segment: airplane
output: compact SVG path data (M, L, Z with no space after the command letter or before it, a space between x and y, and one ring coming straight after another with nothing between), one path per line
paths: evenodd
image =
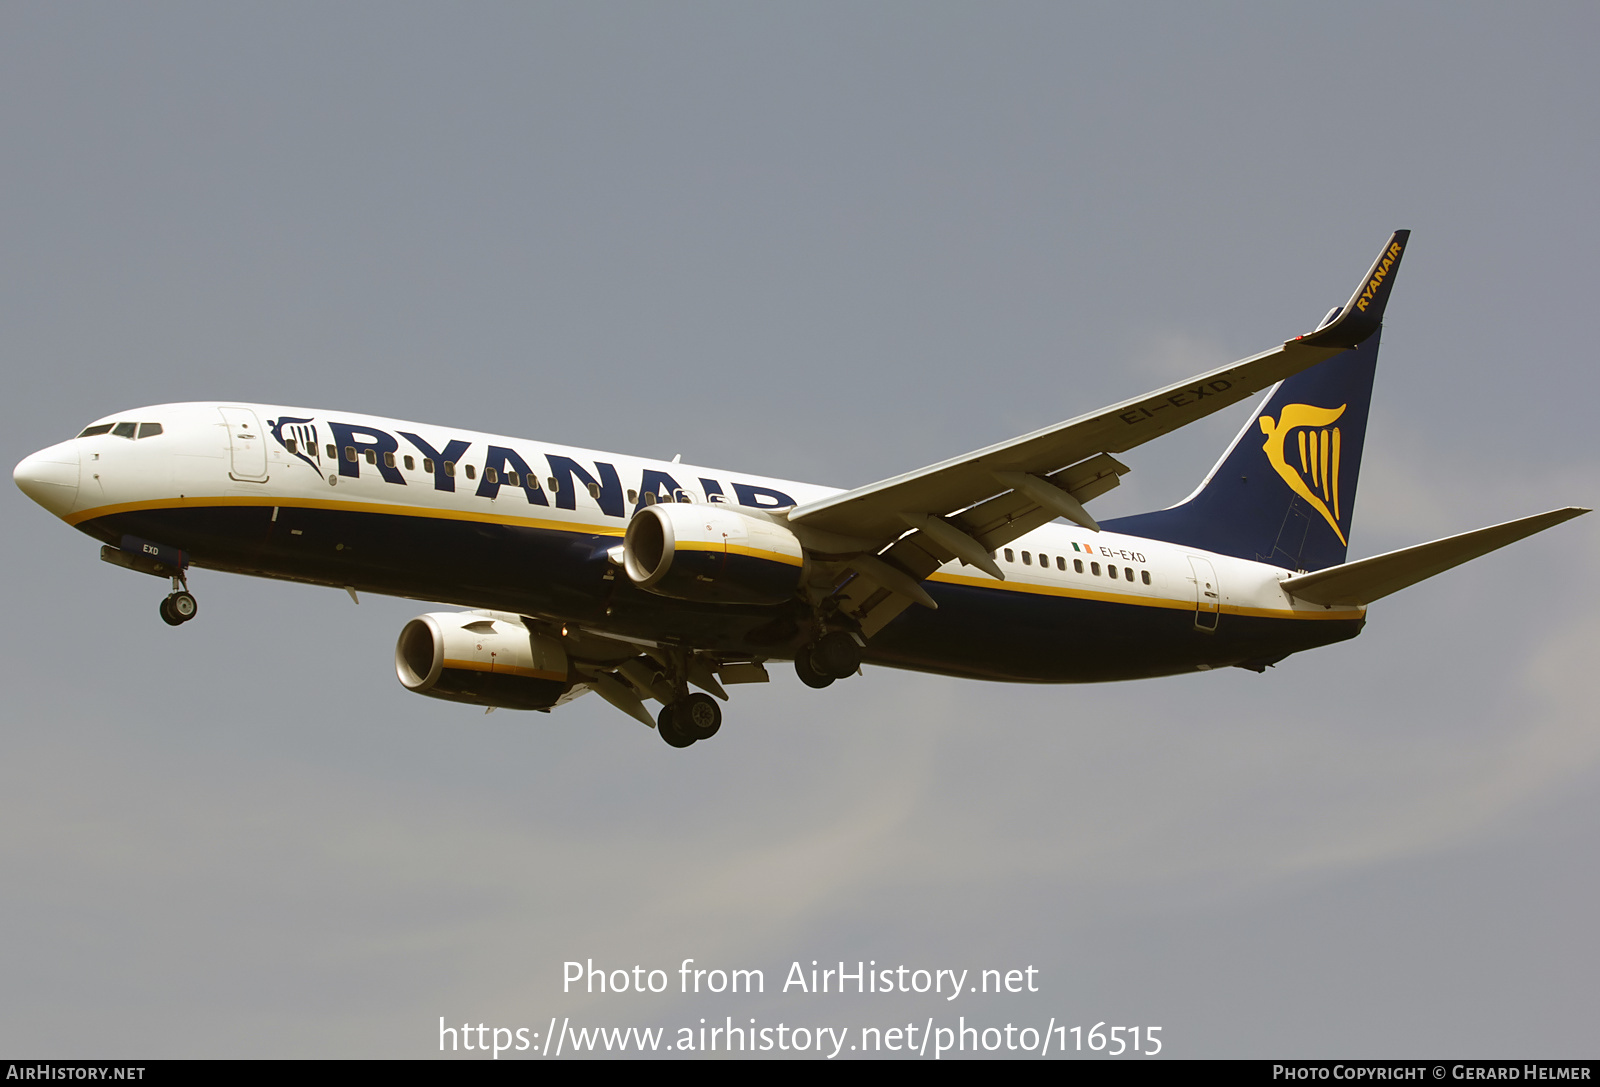
M421 615L402 627L394 654L398 680L416 694L483 707L549 711L592 691L681 749L719 732L727 686L769 680L768 662L790 660L801 682L819 690L872 664L978 679L1042 683L1122 680L1235 667L1262 672L1294 653L1356 637L1371 602L1589 510L1572 506L1353 562L1346 557L1383 316L1410 234L1396 231L1349 299L1309 332L1253 356L1117 405L851 491L351 413L231 402L166 404L110 414L15 466L14 482L40 506L101 543L102 560L171 581L159 615L174 627L197 617L187 572L201 568L376 593L467 608ZM1265 390L1271 390L1195 492L1172 508L1097 522L1085 508L1130 470L1115 456Z

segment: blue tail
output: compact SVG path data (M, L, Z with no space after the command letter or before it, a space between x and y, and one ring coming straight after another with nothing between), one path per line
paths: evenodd
M1106 529L1309 572L1345 562L1381 332L1376 331L1358 345L1279 384L1195 492L1183 502L1168 509L1101 522ZM1322 323L1325 328L1338 316L1337 311Z

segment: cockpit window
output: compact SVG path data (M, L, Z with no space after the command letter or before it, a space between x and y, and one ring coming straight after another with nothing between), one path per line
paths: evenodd
M163 433L163 426L159 423L118 422L114 424L98 424L87 427L76 437L80 438L110 434L132 440L156 436Z

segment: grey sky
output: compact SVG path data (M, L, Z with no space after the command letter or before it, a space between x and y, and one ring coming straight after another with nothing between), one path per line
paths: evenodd
M1351 550L1360 556L1600 496L1592 422L1597 78L1591 53L1600 21L1591 5L917 5L9 5L0 11L0 327L5 328L4 452L11 463L118 408L226 397L360 411L848 486L945 458L1271 346L1340 303L1392 228L1415 231L1386 331ZM780 669L769 687L739 689L717 741L677 752L594 697L547 715L492 714L409 696L392 678L392 641L420 605L198 572L199 622L171 631L156 618L160 584L98 562L95 547L13 490L5 727L0 733L0 1052L28 1056L430 1055L439 1018L542 1029L549 1018L675 1026L703 1017L888 1026L923 1019L1161 1025L1171 1055L1594 1055L1600 725L1594 708L1600 520L1584 518L1381 603L1362 636L1273 669L1094 687L1004 687L882 670L816 693ZM793 959L965 968L1039 966L1042 993L1007 998L803 997L773 993ZM561 962L589 956L606 965L763 967L769 992L746 1000L561 996ZM1093 507L1101 517L1159 507L1186 495L1242 421L1236 411L1128 454L1134 473Z

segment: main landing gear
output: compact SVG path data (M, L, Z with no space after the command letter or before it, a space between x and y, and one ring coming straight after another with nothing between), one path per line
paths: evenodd
M708 739L717 733L722 724L722 711L716 700L707 694L693 693L684 696L664 706L657 717L657 730L665 742L676 748L685 748L702 739Z
M191 620L196 616L198 608L196 600L179 578L173 577L173 592L161 602L159 609L162 620L170 626L178 626Z
M796 672L803 683L812 688L820 689L829 686L836 680L855 674L861 666L863 647L857 635L847 631L837 630L824 635L816 642L802 650L795 659Z

